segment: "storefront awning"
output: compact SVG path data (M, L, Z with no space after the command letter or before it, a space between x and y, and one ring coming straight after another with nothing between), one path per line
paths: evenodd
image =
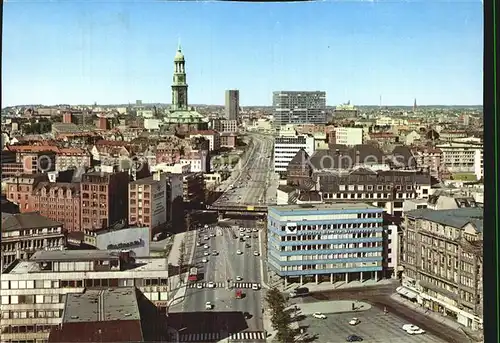
M418 293L406 287L402 286L401 286L396 289L396 290L399 294L407 298L412 300L417 299Z

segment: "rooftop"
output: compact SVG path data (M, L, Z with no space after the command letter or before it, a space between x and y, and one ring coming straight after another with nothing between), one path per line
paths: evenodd
M15 214L6 218L2 223L1 231L13 231L25 229L49 228L62 226L62 224L51 219L45 217L41 215L37 212L32 212L28 213L23 213Z
M101 259L105 259L106 254L112 254L118 257L118 252L114 251L96 250L67 250L63 251L39 251L32 256L30 260L26 261L20 261L7 273L14 274L39 273L47 273L41 270L39 262L48 261L57 261L61 262L66 261L85 261L85 259L91 257L91 260L100 259L96 256L101 256ZM135 258L135 264L127 267L126 271L140 272L147 271L166 271L168 267L167 262L165 258ZM33 260L33 257L38 253L51 253L53 259L49 259L47 255L41 259ZM64 258L57 258L58 253L60 256L62 252L66 256L71 255L72 259ZM124 271L116 271L117 274Z
M483 218L484 212L483 208L473 207L468 207L466 208L443 210L420 209L407 212L407 216L418 219L422 219L448 226L456 228L462 228L468 224L472 224L478 231L483 232Z
M64 311L63 323L88 322L124 320L140 320L140 316L135 287L119 287L121 288L97 289L88 289L83 293L71 293L67 295Z
M330 210L334 211L345 210L380 210L381 213L384 210L374 206L363 203L333 203L331 204L307 204L291 205L287 205L269 206L269 211L284 212L289 212L309 210L310 211L321 211Z

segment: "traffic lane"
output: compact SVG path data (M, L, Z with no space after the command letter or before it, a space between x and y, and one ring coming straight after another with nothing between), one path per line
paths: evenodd
M463 334L444 324L438 322L431 318L413 310L393 300L389 296L395 291L390 291L395 286L391 285L382 287L367 287L364 291L360 288L351 290L347 289L337 290L326 292L313 293L313 295L302 299L298 298L293 302L301 302L299 301L309 302L329 300L346 300L353 299L367 302L380 309L386 308L391 313L405 320L409 323L416 325L433 334L441 339L459 343L464 342L469 342L468 338Z
M241 308L243 313L247 311L250 315L250 318L247 319L248 331L263 331L262 305L261 291L256 291L249 289L245 289L245 297L242 299L240 299L239 308Z

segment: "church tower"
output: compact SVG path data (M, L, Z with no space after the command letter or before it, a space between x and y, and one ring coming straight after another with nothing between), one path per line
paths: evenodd
M180 44L179 44L174 60L174 71L172 89L172 110L176 111L183 110L185 111L188 110L188 86L186 82L185 61L184 55L182 53Z

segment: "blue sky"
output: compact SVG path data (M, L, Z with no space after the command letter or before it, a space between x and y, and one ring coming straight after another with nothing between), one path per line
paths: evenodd
M2 65L2 106L39 103L100 104L128 103L140 99L146 102L171 102L172 63L179 37L186 57L190 104L224 104L224 89L239 89L241 105L270 105L273 90L323 90L327 92L327 104L332 105L347 102L362 105L378 105L380 95L384 105L412 105L415 97L419 105L482 105L483 8L480 1L426 2L363 2L351 1L271 4L267 3L119 1L18 1L4 3Z

